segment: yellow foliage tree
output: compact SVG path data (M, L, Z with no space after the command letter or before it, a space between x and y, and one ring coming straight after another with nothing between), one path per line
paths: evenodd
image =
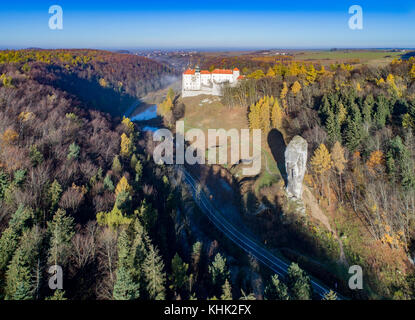
M104 87L105 89L108 85L108 82L103 78L102 77L99 81L100 86Z
M270 67L268 70L267 74L265 75L268 77L275 77L276 75L275 71Z
M320 144L320 145L315 151L313 156L311 160L311 166L313 171L317 174L322 175L326 173L332 166L332 159L330 154L327 148L324 144Z
M132 219L124 215L120 209L115 205L114 205L113 209L109 212L101 212L97 213L97 216L96 216L98 224L102 226L108 226L113 229L115 229L122 225L128 225L132 220Z
M122 133L121 138L121 150L120 152L121 156L126 157L127 157L130 155L131 151L131 139L124 133Z
M301 84L297 81L295 81L291 88L292 93L295 95L301 90Z
M307 71L307 74L306 79L309 84L313 84L315 81L317 77L317 72L313 64L312 63Z
M125 126L129 134L130 133L134 131L134 123L127 117L123 116L122 124Z
M127 180L125 176L123 176L118 183L115 190L115 194L117 197L119 193L124 192L128 193L130 194L132 190L132 187L129 185Z
M248 115L249 125L251 129L260 129L260 125L261 121L260 114L259 102L256 104L252 104L250 108L250 111Z
M410 72L410 77L413 78L411 79L415 81L415 64L413 64L411 69Z
M18 117L18 121L19 120L23 122L24 122L34 119L35 115L31 112L22 111L19 115Z
M286 110L287 108L287 104L286 99L285 99L288 92L288 87L286 82L283 82L283 87L280 94L280 98L282 102L283 108L284 109Z
M171 111L173 107L173 103L171 97L169 96L160 104L159 104L158 108L158 112L163 116L167 115Z
M379 150L376 150L371 153L369 158L367 162L366 161L366 165L370 173L374 174L377 173L383 169L385 162L384 156L383 152Z
M344 149L338 141L337 140L332 149L331 156L333 161L333 165L339 175L341 175L344 171L347 161L344 156Z
M281 108L279 104L277 99L275 99L274 105L273 105L271 118L272 124L273 127L279 129L279 131L282 127L283 113Z
M260 107L260 117L261 129L263 130L264 134L268 134L268 133L270 130L270 99L267 95L263 100L263 102L261 106Z
M5 130L1 138L3 144L8 145L10 145L17 141L19 137L19 134L13 129L9 128Z

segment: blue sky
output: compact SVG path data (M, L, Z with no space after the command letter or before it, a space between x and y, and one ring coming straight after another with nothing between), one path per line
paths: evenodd
M127 49L142 48L330 48L334 47L361 48L402 47L415 49L415 1L392 2L383 0L347 1L341 0L323 1L237 0L221 1L217 0L173 1L160 0L156 1L78 1L38 0L36 1L10 1L0 5L0 48L21 48L32 47L55 48L101 48L112 49L123 48ZM49 17L48 8L55 3L63 8L63 30L50 30L48 26ZM357 4L363 8L363 30L350 30L348 26L349 15L348 8Z

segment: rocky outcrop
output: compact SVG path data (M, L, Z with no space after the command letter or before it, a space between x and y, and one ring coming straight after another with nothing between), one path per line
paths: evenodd
M285 153L285 163L287 175L287 183L286 190L289 196L297 199L301 199L302 195L303 185L303 181L306 169L307 155L307 149L308 145L306 140L299 136L295 136L291 141L286 148Z

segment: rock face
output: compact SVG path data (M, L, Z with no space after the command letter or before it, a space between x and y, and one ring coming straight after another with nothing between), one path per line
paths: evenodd
M307 149L308 145L306 140L299 136L295 136L291 141L286 148L285 153L285 162L287 174L287 185L286 190L289 196L299 199L301 199L302 195L302 185L306 169L307 153Z

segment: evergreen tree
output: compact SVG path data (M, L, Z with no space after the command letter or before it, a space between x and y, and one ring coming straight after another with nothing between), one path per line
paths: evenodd
M3 232L0 239L0 277L4 273L9 262L17 248L18 248L20 236L25 229L28 228L31 221L32 215L31 211L27 209L21 204L16 211L12 216L9 222L9 227L5 230Z
M332 112L330 110L325 124L327 133L329 137L330 142L333 143L337 141L341 141L341 132L339 123L336 118L335 114Z
M108 174L107 174L104 179L103 184L104 182L104 188L105 188L109 191L111 192L115 190L115 188L112 180L111 179L110 175Z
M373 95L370 94L365 98L362 109L363 119L364 123L370 126L372 122L372 114L375 101L374 100Z
M112 167L112 171L117 174L120 174L122 170L122 166L120 161L118 155L116 155L113 160Z
M116 281L114 285L113 296L114 300L133 300L139 298L139 284L134 281L131 274L125 267L121 266L121 267L117 268L116 275Z
M310 300L312 296L312 289L310 279L302 269L296 263L292 263L288 269L287 278L287 284L289 292L290 297L295 300Z
M49 297L48 297L44 300L53 301L63 301L68 299L64 297L66 291L58 289L56 290L55 290L53 295Z
M67 158L68 160L77 159L79 156L80 151L80 147L74 142L69 146Z
M35 277L35 272L38 261L40 257L40 250L43 236L35 225L31 230L24 232L19 246L10 262L6 275L6 299L10 300L21 299L35 299L36 285L33 280Z
M150 299L157 300L165 300L165 284L166 276L163 270L164 268L164 263L159 255L158 250L151 244L149 244L147 255L144 261L143 266L143 270L146 282L147 293Z
M232 300L232 289L230 284L228 280L229 279L226 279L224 285L222 287L222 291L221 300Z
M376 110L374 116L374 120L378 128L382 128L386 125L386 121L390 114L390 111L387 99L386 98L383 94L379 94L381 95L377 96L376 103Z
M172 260L171 266L172 272L171 270L170 280L172 283L171 288L177 291L179 291L183 289L188 282L189 281L189 277L187 275L188 268L188 264L184 263L180 256L176 253Z
M63 191L61 186L57 180L55 179L51 185L50 186L48 191L48 195L50 200L50 210L51 212L55 212L56 210L61 197L62 191Z
M131 300L136 299L140 296L139 288L140 288L138 276L134 271L137 269L141 269L139 265L135 265L135 255L133 251L132 244L129 236L125 229L120 234L118 238L117 244L118 248L118 256L116 276L116 280L114 284L113 295L114 299L119 300Z
M285 284L279 281L278 275L274 274L271 278L271 283L265 288L264 293L266 299L271 300L289 300L288 290Z
M208 270L211 276L213 286L218 289L222 287L225 282L225 280L229 278L229 272L226 263L226 258L222 257L223 256L219 253L218 252L215 256L214 261L209 265Z
M48 262L49 264L65 266L68 258L70 254L70 250L72 246L71 241L74 234L74 221L72 217L68 217L63 209L58 209L54 216L52 221L48 223L48 231L50 235L50 246L48 258Z
M333 291L331 290L325 294L322 300L337 300L337 294Z

